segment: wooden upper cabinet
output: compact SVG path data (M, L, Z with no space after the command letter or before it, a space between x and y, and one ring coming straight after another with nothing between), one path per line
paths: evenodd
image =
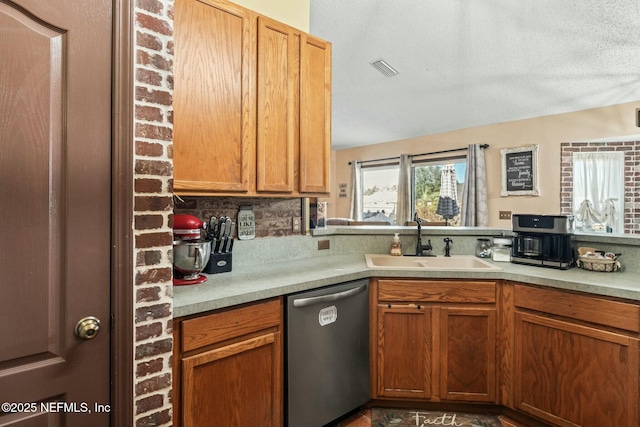
M273 20L260 16L258 20L257 94L257 130L256 134L257 152L257 191L294 192L294 165L295 147L297 143L296 122L298 102L299 62L299 34L295 34L292 28Z
M330 149L331 44L291 27L224 0L177 0L175 4L174 125L174 188L177 193L199 195L290 196L326 195L329 191Z
M251 95L253 52L251 36L251 12L231 4L210 1L176 0L175 5L174 32L175 42L174 77L174 186L176 190L244 192L249 190L252 166L255 162L255 145L253 108Z
M307 193L329 193L330 154L331 136L331 44L315 37L303 34L301 38L300 129L300 192Z

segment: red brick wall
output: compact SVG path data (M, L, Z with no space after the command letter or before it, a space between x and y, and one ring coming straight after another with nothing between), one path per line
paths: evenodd
M220 217L221 215L228 216L235 220L237 216L240 205L251 205L255 216L256 230L256 237L279 237L293 235L292 228L292 217L302 217L302 199L243 198L231 197L185 197L176 201L175 212L194 215L200 219L207 220L212 216Z
M171 387L172 381L172 238L171 222L173 208L172 191L172 120L173 0L136 0L135 5L135 92L134 127L135 131L134 212L135 275L133 279L134 305L135 350L134 357L134 419L131 424L139 427L172 425Z
M625 158L625 221L625 233L631 233L640 234L640 141L630 141L626 142L600 142L596 143L578 142L561 143L561 214L572 214L573 198L573 152L611 151L623 151Z

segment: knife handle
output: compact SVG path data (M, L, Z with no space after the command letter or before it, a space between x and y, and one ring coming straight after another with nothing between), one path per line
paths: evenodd
M227 237L225 241L224 253L228 253L231 251L231 247L233 239L233 237Z

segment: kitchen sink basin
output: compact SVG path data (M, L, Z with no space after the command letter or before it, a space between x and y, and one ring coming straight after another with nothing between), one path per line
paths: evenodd
M471 255L454 255L450 257L426 257L404 256L394 256L383 254L364 254L368 268L375 269L402 270L437 270L460 271L478 270L482 271L501 270L501 268L489 262Z

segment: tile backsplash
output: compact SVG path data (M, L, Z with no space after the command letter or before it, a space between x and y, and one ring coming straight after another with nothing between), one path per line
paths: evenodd
M291 199L263 198L221 197L183 197L179 199L175 197L175 213L190 214L207 221L212 215L217 217L228 216L236 221L240 205L251 205L255 216L256 238L292 236L301 234L292 232L292 217L302 217L302 199L297 198Z

